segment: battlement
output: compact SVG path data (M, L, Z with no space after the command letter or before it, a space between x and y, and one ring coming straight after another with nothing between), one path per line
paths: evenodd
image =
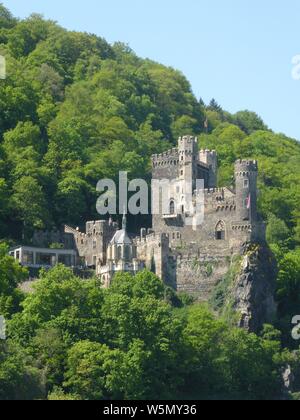
M178 149L180 157L180 162L184 161L184 155L188 160L192 156L196 156L198 153L198 140L196 137L188 136L183 136L185 137L180 137L178 140Z
M216 179L217 165L217 154L216 150L203 149L200 151L198 151L198 138L191 136L185 136L178 139L178 147L170 149L160 154L153 154L151 158L152 160L152 167L155 168L168 168L184 164L188 161L199 164L208 169L212 169ZM213 178L213 184L217 180ZM192 160L192 155L194 157Z
M216 150L202 149L199 152L200 155L210 156L215 157L217 156L217 152Z
M244 160L240 159L235 162L235 171L236 173L243 172L258 172L258 162L255 160Z
M64 232L67 234L71 234L75 236L78 235L84 235L85 237L85 233L81 233L78 227L76 229L72 227L68 226L70 225L65 225L64 228Z
M219 197L228 198L235 197L235 192L227 187L219 187L217 188L208 188L196 190L194 190L194 195L196 196L202 194L204 194L205 198L212 198Z
M160 154L156 154L152 155L152 163L153 167L160 166L173 165L177 165L179 162L179 152L177 148L174 148Z
M224 194L225 191L224 188L207 188L209 189L204 189L204 194L207 195L220 194Z
M184 137L179 137L178 142L179 147L182 146L187 145L191 145L191 146L196 144L197 146L198 144L198 138L193 136L182 136Z
M118 223L106 220L98 220L96 221L90 221L86 223L86 233L87 235L102 232L107 228L112 229L118 229Z
M67 234L71 234L75 237L74 238L86 240L91 237L96 236L101 236L105 235L105 233L116 231L118 228L118 223L110 221L104 220L99 220L95 221L88 221L86 224L86 232L81 232L78 226L76 229L67 225L64 226L64 232Z
M135 238L135 242L138 244L154 242L164 242L169 240L168 234L164 233L157 233L151 230L148 230L148 233L146 234L144 229L142 229L141 234L141 236Z
M66 232L73 234L78 255L83 258L88 267L96 267L96 273L101 277L104 287L109 287L116 272L127 272L134 274L146 267L171 287L193 293L204 299L208 298L215 285L223 279L230 267L230 262L235 252L240 252L241 247L248 242L253 243L265 241L265 228L259 221L257 210L257 182L258 164L256 160L240 159L235 162L235 188L225 186L218 188L218 158L217 151L198 147L198 140L191 135L178 138L178 147L174 147L162 153L152 155L152 174L154 180L167 180L166 189L163 193L169 200L167 214L154 214L152 218L152 229L142 228L139 235L132 238L131 250L110 245L115 231L119 226L111 220L88 221L86 225L86 233L82 233L77 229L66 226ZM199 223L198 215L193 212L199 199L204 216L203 222ZM191 186L193 193L192 199L186 192L185 184ZM203 188L197 188L197 179L204 180ZM188 217L192 220L192 224L186 223Z

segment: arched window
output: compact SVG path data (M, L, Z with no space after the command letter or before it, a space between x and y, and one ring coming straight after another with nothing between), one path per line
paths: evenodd
M218 240L225 240L226 238L226 227L224 222L223 221L219 221L216 227L215 236L217 241Z
M126 261L130 261L130 258L131 250L130 246L126 245L124 251L124 258Z
M176 201L172 200L170 202L170 209L169 209L170 211L170 215L174 215L175 213L175 202Z
M118 246L117 251L117 256L118 260L122 259L122 246Z

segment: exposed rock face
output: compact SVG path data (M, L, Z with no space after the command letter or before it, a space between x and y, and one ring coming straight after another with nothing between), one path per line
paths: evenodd
M292 392L293 390L293 386L295 381L295 377L291 366L289 365L284 369L283 370L282 375L284 390L284 392Z
M276 311L276 306L274 298L275 292L277 272L277 266L275 258L267 246L257 245L248 245L244 247L243 254L242 268L237 278L234 286L232 290L233 309L241 314L239 326L253 332L258 332L261 328L263 324L272 322Z

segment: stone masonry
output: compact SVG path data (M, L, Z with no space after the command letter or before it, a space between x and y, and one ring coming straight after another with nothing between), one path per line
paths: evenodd
M217 188L218 167L216 151L199 149L197 138L186 136L179 139L177 147L159 155L152 155L152 179L159 181L166 180L170 182L169 190L162 193L168 197L168 211L152 216L152 230L141 229L140 237L131 238L127 233L126 222L121 231L113 220L89 222L86 225L86 233L66 226L65 233L72 238L82 263L93 268L102 279L104 284L108 287L115 272L124 267L124 271L134 272L146 268L154 272L166 283L178 291L184 291L195 295L201 300L207 300L212 290L230 269L234 256L239 254L246 243L265 243L265 227L257 212L257 185L258 165L256 161L246 160L238 160L235 165L235 187ZM186 220L192 216L192 209L197 196L196 179L204 179L204 221L200 226L187 225ZM192 185L192 202L188 202L184 190L184 185ZM116 238L130 237L130 243L117 243Z

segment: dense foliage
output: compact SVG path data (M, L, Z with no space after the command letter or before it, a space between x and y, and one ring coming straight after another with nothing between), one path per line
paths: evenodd
M232 115L226 112L213 99L207 107L202 100L197 101L188 82L181 73L151 61L138 58L127 46L119 43L111 46L104 40L94 35L67 31L36 14L23 21L15 20L5 8L1 5L0 52L7 61L7 79L0 82L0 235L20 239L24 229L29 239L33 228L59 226L63 222L80 225L84 220L95 217L95 187L98 180L104 177L116 178L120 169L128 171L131 177L149 178L150 156L176 143L178 135L189 134L199 135L201 147L217 148L221 169L219 184L232 182L232 166L235 158L246 157L259 159L260 168L261 210L270 223L269 238L276 243L278 239L293 247L300 242L300 195L298 186L300 178L300 145L296 141L270 131L256 114L246 111Z
M12 231L19 238L25 226L25 234L29 239L33 228L51 227L65 222L81 225L82 221L96 216L95 201L95 187L98 180L104 177L115 178L120 169L127 170L132 177L144 177L149 175L149 158L152 153L162 151L182 132L200 133L204 120L204 109L193 95L189 84L181 73L148 60L139 59L126 45L118 44L111 46L104 40L93 35L66 31L53 22L43 20L41 16L33 15L24 21L16 21L1 5L0 16L5 23L0 28L0 53L7 58L7 77L0 85L0 196L6 197L0 210L0 233L9 236Z
M186 78L178 71L138 57L124 44L109 45L105 40L94 35L68 31L35 14L24 20L17 20L0 4L0 54L6 57L7 78L0 82L0 238L11 242L30 239L34 229L59 227L63 223L82 225L86 220L96 218L96 183L101 178L117 178L119 170L127 170L131 177L150 179L150 156L176 144L178 135L190 134L199 136L200 146L218 150L220 168L219 185L232 185L233 162L240 157L259 159L260 211L268 223L267 238L277 258L279 267L277 298L278 302L278 319L275 326L283 332L282 343L294 349L300 344L291 339L291 318L300 312L300 145L297 141L272 132L255 113L247 111L229 114L213 99L209 105L196 99ZM16 287L26 276L25 272L8 257L6 245L0 245L0 314L9 319L9 340L0 344L0 399L27 398L67 399L204 397L276 398L280 392L280 370L290 356L280 349L280 334L269 326L260 338L229 327L222 321L216 320L206 308L196 305L185 306L187 299L179 298L166 291L157 279L149 273L143 273L134 278L125 275L116 279L111 291L102 291L96 280L82 282L61 266L48 273L44 273L34 293L25 297Z
M28 398L71 399L118 399L229 398L266 399L278 398L282 392L281 368L292 356L281 352L280 334L271 327L266 328L261 337L230 327L224 322L215 318L206 307L196 304L185 307L184 300L165 289L160 280L151 273L144 271L133 277L127 274L116 276L112 287L108 291L100 288L97 280L83 281L77 278L66 267L58 266L51 271L42 273L40 281L36 284L34 293L27 296L22 304L23 310L12 317L8 324L9 339L1 345L2 349L0 367L0 399Z

